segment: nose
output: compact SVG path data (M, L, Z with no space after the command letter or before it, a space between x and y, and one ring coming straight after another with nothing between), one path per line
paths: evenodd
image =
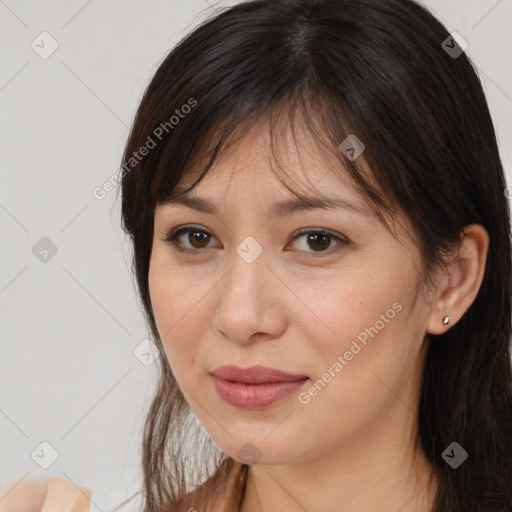
M226 338L240 344L249 344L259 339L265 338L272 339L279 337L284 331L286 327L285 296L289 292L276 275L275 270L270 268L268 259L264 250L254 261L249 262L235 252L232 259L232 268L219 284L218 293L218 299L214 314L213 327Z

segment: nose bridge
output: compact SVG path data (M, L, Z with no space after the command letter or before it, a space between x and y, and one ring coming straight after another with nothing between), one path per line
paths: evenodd
M231 259L232 270L227 277L226 287L223 292L230 295L228 296L244 304L249 300L260 300L262 297L263 285L266 281L266 273L270 272L267 266L267 262L263 247L254 237L248 236L237 245Z
M258 332L276 334L280 324L277 313L274 309L275 303L272 296L275 290L267 284L271 274L263 247L253 237L247 237L236 248L230 259L231 271L225 276L220 291L220 295L215 314L215 320L216 328L223 332L228 338L241 342L248 341L252 334Z

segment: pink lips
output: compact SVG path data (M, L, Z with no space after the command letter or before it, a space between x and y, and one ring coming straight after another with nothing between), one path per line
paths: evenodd
M230 365L218 368L212 372L217 390L221 398L229 404L244 409L259 409L267 407L283 399L298 390L308 378L306 375L289 374L275 369L261 366L255 366L245 369Z

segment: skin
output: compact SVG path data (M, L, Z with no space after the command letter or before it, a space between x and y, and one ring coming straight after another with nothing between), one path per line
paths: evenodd
M19 482L13 481L8 484L0 485L0 512L39 512L44 502L47 490L47 483L40 480L23 480Z
M241 511L404 512L428 511L431 507L436 482L428 489L430 466L414 442L417 429L416 416L425 351L425 334L440 334L456 323L474 300L481 284L488 247L488 234L481 225L468 225L447 269L439 273L435 290L420 287L421 269L418 251L408 236L413 231L405 216L397 217L398 241L385 229L340 169L336 176L306 135L295 145L289 137L281 139L281 148L286 149L286 174L293 178L294 189L344 198L366 209L362 214L344 209L301 211L287 217L270 219L267 215L273 203L294 197L272 173L269 158L268 126L258 123L220 158L192 193L215 203L219 215L202 213L177 204L157 205L149 276L150 296L158 328L171 368L195 415L221 449L235 459L245 462L237 452L252 449L257 462L251 466ZM300 403L297 393L263 410L249 411L228 405L218 395L210 372L221 365L234 364L243 367L259 364L311 378L299 391L307 391L349 348L358 335L378 321L397 302L402 307L357 353L308 404ZM197 230L212 234L202 244L185 232L178 240L197 255L180 253L164 238L174 228L187 224L197 225ZM320 249L304 235L295 238L301 228L323 229L350 240L347 246L330 237ZM254 262L248 263L235 252L238 245L250 235L264 250ZM184 187L193 182L192 174L183 178ZM443 316L450 315L450 325L442 325Z

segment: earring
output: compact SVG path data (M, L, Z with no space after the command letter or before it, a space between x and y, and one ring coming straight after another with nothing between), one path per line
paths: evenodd
M444 325L449 324L450 321L450 317L449 316L445 316L442 321L442 322Z

